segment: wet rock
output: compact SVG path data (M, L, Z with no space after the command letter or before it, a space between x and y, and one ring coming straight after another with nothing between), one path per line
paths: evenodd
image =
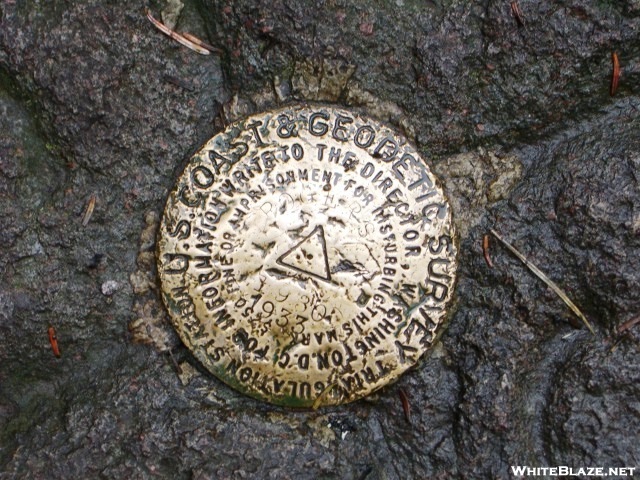
M355 66L346 64L336 60L327 59L323 59L321 64L317 64L312 61L296 62L291 80L293 95L297 98L312 101L325 101L336 102L343 93L348 82L355 70Z
M498 157L495 153L486 151L481 148L474 152L469 152L451 156L436 164L435 172L444 183L449 200L456 215L454 220L459 233L462 238L467 237L469 230L478 225L485 216L488 205L508 197L510 192L520 180L523 172L522 164L516 155L502 155Z
M530 166L507 200L494 204L481 224L463 242L462 263L468 271L461 277L460 291L474 290L475 295L462 295L444 343L452 347L457 364L464 373L461 390L465 393L459 405L462 425L458 454L465 475L492 475L496 470L506 472L509 465L584 465L593 463L623 466L638 457L639 449L626 432L627 416L609 416L602 438L600 432L586 427L593 422L595 399L591 404L569 401L587 380L581 378L591 370L619 369L615 379L594 374L589 384L600 391L600 402L619 402L620 390L628 391L627 380L634 377L623 354L606 354L614 328L635 315L640 307L640 299L632 285L638 282L640 241L633 231L633 221L640 207L635 162L640 141L637 118L631 121L615 106L595 121L548 143L522 149L518 154ZM487 267L481 254L480 238L489 226L495 228L563 289L577 303L598 332L592 337L581 324L572 321L572 314L560 299L499 244L492 245L493 270ZM585 449L585 444L603 445L614 440L620 442L607 461L602 451ZM638 350L631 338L622 350ZM561 409L552 408L558 402L564 402ZM571 426L563 422L569 417Z
M638 404L640 379L637 364L637 342L640 336L636 333L614 348L609 345L603 345L595 349L579 349L568 359L566 372L559 372L547 413L548 425L545 433L549 441L550 458L553 463L578 465L584 462L594 465L632 467L639 464L640 453L629 433L640 429L639 402Z
M388 2L374 6L341 4L316 8L304 0L289 1L278 5L262 0L227 2L223 0L202 0L211 34L227 53L230 85L239 91L258 90L274 78L297 79L296 66L312 62L321 82L323 66L328 62L356 67L339 98L355 105L363 105L350 92L352 86L380 100L397 104L419 129L415 136L419 146L432 153L452 153L490 143L509 147L551 134L570 124L572 120L593 114L608 101L608 75L610 71L610 51L614 49L631 64L637 54L633 47L640 10L634 1L626 1L604 6L600 3L567 0L550 4L533 3L521 5L527 28L520 27L511 12L509 2L494 0L482 2ZM311 81L307 88L318 89Z
M174 29L177 23L183 8L184 8L184 4L179 0L170 0L166 2L166 5L162 11L162 20L165 25L170 29Z

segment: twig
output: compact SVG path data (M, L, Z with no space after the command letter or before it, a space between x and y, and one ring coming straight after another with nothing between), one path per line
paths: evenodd
M614 96L617 92L619 79L621 74L619 62L618 57L616 52L612 52L612 74L610 88L610 96Z
M640 315L637 316L620 325L617 330L618 334L622 333L627 330L639 323L640 323Z
M580 310L557 285L523 255L508 242L501 237L495 230L490 229L491 233L502 243L523 263L539 278L549 286L565 303L584 323L592 334L595 335L594 331L588 320Z
M525 23L520 9L517 1L511 1L510 4L512 13L516 20L519 26L524 27Z
M171 38L183 45L203 55L209 55L210 51L203 47L186 38L182 35L170 29L162 23L157 20L153 17L147 8L146 13L147 17L152 23L156 28Z

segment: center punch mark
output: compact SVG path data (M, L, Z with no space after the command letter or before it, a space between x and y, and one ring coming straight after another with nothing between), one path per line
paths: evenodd
M329 266L324 230L322 226L316 226L313 231L279 257L276 262L280 265L311 276L324 281L331 282L331 276Z

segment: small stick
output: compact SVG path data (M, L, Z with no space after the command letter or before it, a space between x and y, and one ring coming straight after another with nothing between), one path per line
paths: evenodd
M168 351L171 361L174 366L176 370L178 375L182 375L183 372L182 369L174 357L170 348Z
M592 334L595 335L594 331L588 320L580 310L558 286L514 247L500 236L495 230L490 229L491 233L502 243L523 263L537 276L551 288L565 303L584 323Z
M610 88L610 96L614 96L617 92L619 80L621 74L619 62L618 57L616 52L612 52L612 62L613 66L612 73Z
M82 224L85 228L87 226L90 220L92 215L95 208L96 201L96 197L95 194L90 197L87 207L83 216Z
M400 399L401 399L405 419L410 425L411 421L411 408L409 402L408 397L404 389L400 388L398 391Z
M519 26L524 27L525 23L523 18L522 13L519 7L518 2L514 0L510 2L511 9L512 13L516 20Z
M206 55L210 54L209 50L202 47L189 40L182 35L170 29L160 22L153 17L147 8L146 13L147 17L152 23L156 28L171 38L183 45L201 54Z
M48 331L49 340L54 354L57 358L60 358L61 356L58 345L57 340L57 338L55 330L53 326L49 326Z
M493 268L493 264L489 255L489 236L490 235L486 234L483 237L483 243L482 243L484 258L487 264L490 268Z
M618 334L622 333L627 330L639 323L640 323L640 315L639 315L620 325L617 330Z

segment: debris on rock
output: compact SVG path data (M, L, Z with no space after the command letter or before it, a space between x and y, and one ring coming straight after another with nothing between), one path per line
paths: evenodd
M109 297L115 294L120 288L120 287L117 281L113 280L108 280L103 283L101 287L102 294Z

